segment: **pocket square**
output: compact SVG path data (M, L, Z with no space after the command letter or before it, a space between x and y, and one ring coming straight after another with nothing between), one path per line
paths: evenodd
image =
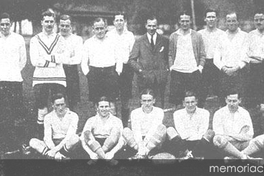
M162 52L164 50L164 46L162 46L159 52Z

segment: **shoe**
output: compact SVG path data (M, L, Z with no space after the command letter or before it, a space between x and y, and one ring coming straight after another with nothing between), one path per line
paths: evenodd
M129 158L129 160L136 160L134 159L138 160L143 159L147 159L147 155L143 155L137 154L134 156Z
M28 155L31 154L32 150L31 152L32 149L31 146L29 146L25 144L23 144L21 148L21 150L24 155Z
M184 153L180 153L179 157L180 155L179 159L182 160L186 160L194 158L193 153L192 155L192 151L190 151L187 149Z
M71 159L68 157L67 157L59 152L55 154L57 155L54 156L54 159L59 161Z

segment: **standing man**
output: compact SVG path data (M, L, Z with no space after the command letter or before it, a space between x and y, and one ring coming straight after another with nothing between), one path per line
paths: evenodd
M145 26L147 30L147 33L138 39L135 43L131 53L130 54L129 61L134 70L137 74L137 84L140 92L146 88L150 88L154 91L156 95L160 95L161 101L161 107L164 108L164 95L166 87L168 73L169 69L168 64L168 47L169 43L167 38L160 35L156 32L157 27L158 23L157 19L155 17L151 17L147 19Z
M213 140L215 146L217 146L227 156L235 157L236 158L247 159L246 155L240 152L241 150L245 149L248 145L254 134L253 129L251 118L248 111L239 106L241 100L237 92L229 92L226 97L226 104L228 104L215 112L213 119L213 129L215 133L215 136Z
M201 34L204 42L206 55L206 60L202 74L201 87L201 96L198 105L200 107L204 107L205 103L207 97L209 92L210 86L212 86L212 93L215 95L219 96L219 85L220 87L219 76L220 72L218 68L213 64L214 51L219 43L220 39L221 36L224 35L224 31L221 30L217 28L218 14L216 10L212 9L207 9L205 13L205 17L204 21L206 22L206 27L198 32L199 33Z
M216 50L214 57L214 63L218 68L221 72L221 78L220 83L221 81L220 90L220 102L221 106L225 105L226 92L232 91L238 91L241 95L243 101L244 96L245 78L245 74L243 70L242 70L249 61L249 59L246 54L248 42L248 34L240 29L238 26L239 24L236 13L233 12L226 15L226 20L227 30L223 36L219 41L219 46Z
M81 37L76 35L72 34L72 20L70 16L66 15L61 15L59 25L60 33L66 41L66 46L68 51L70 51L70 59L68 63L63 65L64 70L66 75L66 81L67 85L66 88L66 92L68 99L69 108L73 111L75 107L76 109L77 104L80 100L80 90L79 81L78 66L81 62L82 56L82 49L83 41Z
M22 87L23 80L21 72L25 65L27 60L25 43L24 39L21 35L11 32L12 21L8 13L3 13L0 17L0 73L0 124L0 135L1 141L0 150L10 150L17 149L19 142L19 136L18 127L14 125L16 121L21 121L26 116L25 112L25 108L23 102L23 85Z
M123 128L122 121L118 118L110 113L110 100L104 96L99 98L96 104L97 110L97 114L86 121L81 137L82 146L87 153L91 159L112 159L117 151L122 148L123 143L123 139L121 137Z
M185 11L180 14L179 21L180 29L175 32L171 34L170 38L169 57L169 64L171 72L170 97L169 101L177 107L182 106L182 101L184 97L184 93L187 91L192 91L198 94L199 92L199 84L201 80L201 75L205 61L205 50L203 40L201 34L198 33L190 28L191 22L191 14Z
M53 110L45 116L44 123L44 137L43 141L35 138L32 138L29 143L31 147L44 156L55 159L59 159L59 160L67 158L69 156L69 152L76 148L79 142L79 137L76 133L78 125L79 118L77 114L69 110L66 105L66 99L64 95L60 93L56 93L58 94L53 95L51 99L53 106Z
M70 51L66 52L66 46L64 38L58 34L54 31L55 21L55 13L49 9L42 13L42 19L41 23L43 31L33 37L30 42L30 56L31 62L35 69L33 75L33 84L36 102L36 107L38 110L38 115L37 122L39 125L39 131L42 137L44 117L48 112L48 104L49 92L52 95L60 92L64 93L66 85L66 79L62 63L68 61L70 57Z
M129 100L132 96L132 82L134 74L132 69L130 65L128 63L129 55L131 51L135 41L135 38L132 32L128 31L126 26L127 20L125 14L120 13L122 14L117 14L114 16L114 20L113 22L116 28L109 32L109 36L113 37L116 41L115 43L117 48L116 50L122 61L123 65L123 69L118 79L119 88L120 92L121 104L121 114L123 125L123 126L127 127L128 120L130 112L129 107Z
M196 96L193 92L189 91L185 93L183 104L185 108L178 110L174 112L173 117L175 129L172 127L167 128L167 132L170 142L166 145L169 147L169 151L177 157L187 157L185 158L199 157L212 158L212 154L215 154L212 152L213 145L212 140L214 136L214 132L208 129L209 127L209 118L210 114L207 110L197 107L198 102ZM180 153L185 153L187 156L181 156Z
M247 54L250 59L250 65L249 80L247 92L248 101L246 103L247 107L255 107L260 106L261 109L264 110L264 88L263 90L264 84L264 61L263 63L264 55L264 11L263 9L259 9L255 12L254 19L254 24L256 29L250 32L249 35L249 46Z
M86 76L88 80L89 96L89 100L95 105L98 99L104 95L110 98L112 102L115 102L118 97L118 91L119 93L118 84L118 75L120 75L122 71L122 66L123 64L120 58L117 54L115 45L115 41L113 38L106 35L107 25L105 19L101 18L96 18L93 24L93 31L95 35L89 39L85 41L84 46L84 56L82 61L81 66L83 72Z

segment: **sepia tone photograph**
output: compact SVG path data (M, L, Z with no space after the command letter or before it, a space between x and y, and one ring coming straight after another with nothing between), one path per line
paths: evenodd
M133 176L144 175L171 175L175 176L196 175L260 175L264 173L264 12L264 0L37 0L0 0L0 176L26 175L129 175Z

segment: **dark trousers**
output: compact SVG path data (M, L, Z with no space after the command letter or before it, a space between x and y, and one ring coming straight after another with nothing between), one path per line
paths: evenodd
M88 82L89 96L89 100L93 102L94 103L96 103L100 97L105 96L106 96L114 101L118 98L118 91L119 93L118 84L118 76L115 70L115 66L109 67L103 67L105 68L98 67L94 67L90 66L90 70L87 76Z
M250 66L249 76L247 88L246 93L246 105L249 107L255 107L260 104L264 103L264 63L254 64L251 63Z
M48 105L49 95L53 95L59 93L65 93L65 87L63 85L54 83L47 83L43 84L38 84L34 86L34 90L36 102L36 108L38 109L42 109L49 106Z
M214 59L207 59L204 66L202 73L201 81L200 98L198 106L202 108L205 104L207 96L209 93L210 88L212 88L212 93L215 95L219 96L220 80L220 75L219 77L220 72L218 68L214 65L213 60Z
M26 110L23 101L23 91L22 82L13 82L1 81L0 84L0 139L1 143L0 148L3 148L10 150L14 148L22 142L23 135L25 130L21 130L21 124L17 123L19 122L25 118L26 118Z
M186 91L192 91L196 93L199 100L199 90L200 86L201 74L198 70L192 73L184 73L172 70L171 73L170 93L170 95L169 102L176 105L176 106L182 104L183 99Z
M128 101L131 97L132 99L132 81L134 76L134 72L130 65L128 64L123 64L123 70L119 77L118 78L118 83L120 92L121 100L123 100Z
M78 69L77 65L63 65L64 71L65 71L67 87L66 85L66 92L68 100L69 107L72 111L77 104L80 100L80 93L79 78Z

